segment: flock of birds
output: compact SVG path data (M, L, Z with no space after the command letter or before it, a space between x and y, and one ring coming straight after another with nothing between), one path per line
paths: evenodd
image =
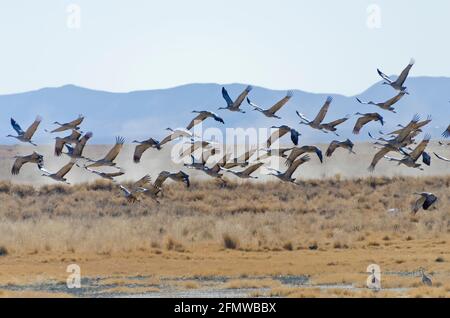
M174 140L183 139L189 146L180 153L181 158L190 157L191 161L183 165L187 168L199 170L224 183L222 177L226 172L245 179L258 177L252 175L267 162L264 160L274 155L283 158L287 167L283 172L267 166L268 174L276 177L282 181L296 183L293 174L301 165L311 160L310 153L315 154L322 164L323 160L323 153L318 147L311 145L298 146L300 133L289 125L271 126L273 132L265 143L246 152L241 156L230 159L230 154L225 152L222 158L210 165L207 160L219 153L215 143L201 139L191 131L196 125L209 118L223 124L224 120L216 113L206 110L193 110L196 115L184 129L167 129L170 133L161 141L151 138L141 141L133 140L136 145L132 161L139 163L144 152L151 148L159 150L165 145ZM66 123L54 122L58 127L48 132L52 134L67 131L72 131L68 136L55 138L55 156L67 155L71 160L56 172L51 172L44 168L44 157L37 152L24 156L16 156L11 173L16 176L25 163L35 163L45 176L57 181L67 183L66 175L75 165L103 178L111 180L124 174L124 170L116 166L115 160L123 147L125 139L117 136L115 144L104 157L96 160L83 156L83 151L88 141L93 136L92 132L83 133L80 126L85 118L81 114L77 119ZM430 140L430 135L426 133L421 142L416 142L416 138L431 121L431 116L422 121L417 113L407 125L398 125L398 129L386 134L381 131L378 138L369 133L370 138L375 139L374 146L378 149L368 169L373 171L382 158L413 168L422 169L419 159L426 165L430 165L431 157L425 150ZM147 195L159 203L158 197L162 192L162 184L168 179L184 183L189 187L189 175L181 170L177 172L162 171L153 183L148 174L128 187L118 184L127 200L132 203L138 201L141 195ZM227 105L218 109L234 112L246 113L241 107L244 101L256 111L269 118L282 119L276 114L293 97L293 91L288 91L286 95L271 107L266 109L251 101L249 96L253 86L248 86L234 101L229 95L226 89L222 86L222 95ZM395 81L379 70L378 74L382 77L384 85L388 85L398 92L395 96L384 102L363 101L357 98L358 103L376 106L382 110L396 113L394 106L403 96L409 93L404 83L414 63L413 58ZM328 122L324 121L333 99L328 97L314 119L310 120L303 114L296 111L300 124L325 133L332 133L338 136L337 127L351 118L350 115ZM31 140L43 118L38 117L25 132L16 121L11 118L11 125L18 135L7 135L21 142L37 145ZM372 121L384 125L383 117L378 113L357 113L358 118L354 126L353 133L358 135L365 125ZM427 210L438 200L433 193L421 192L416 193L419 197L412 210L415 214L420 208ZM332 141L327 148L325 155L330 158L339 147L353 153L354 143L349 139ZM274 148L272 143L288 133L294 146L286 148ZM112 172L101 172L99 167L113 167L117 169ZM441 134L445 138L450 137L450 126ZM447 158L435 153L438 159L450 162ZM399 153L401 157L387 156L391 153ZM199 150L200 156L194 156ZM233 170L240 166L242 170ZM256 152L259 154L252 160Z

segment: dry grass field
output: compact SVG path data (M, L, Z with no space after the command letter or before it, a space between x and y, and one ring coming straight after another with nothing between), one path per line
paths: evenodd
M450 176L444 177L381 177L342 179L338 177L321 180L305 180L298 186L276 182L230 182L225 188L212 181L194 181L188 190L180 184L167 183L160 206L148 198L132 205L128 204L115 184L102 181L72 185L51 185L33 186L2 181L0 187L0 296L76 296L72 290L47 286L58 286L67 279L66 266L72 263L80 265L85 285L100 286L114 295L179 295L196 296L195 292L218 290L221 294L230 291L245 291L245 296L320 297L419 297L450 296ZM413 191L433 191L440 199L435 209L411 215L410 210L415 198ZM367 266L373 263L380 265L382 273L382 291L374 292L366 288ZM433 287L423 287L417 269L423 266L433 279ZM297 282L287 282L279 277L297 278Z

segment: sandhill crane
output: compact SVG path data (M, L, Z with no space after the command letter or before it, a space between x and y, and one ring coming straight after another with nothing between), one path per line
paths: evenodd
M420 269L419 267L419 272L421 275L421 280L423 284L428 286L432 286L432 281L430 277L425 274L425 270L421 267Z
M161 146L173 140L180 138L188 138L192 139L192 138L196 137L193 133L188 130L181 128L175 129L175 130L171 128L167 128L165 129L171 132L171 133L162 140L159 144Z
M123 137L117 136L115 145L109 151L104 158L94 161L89 161L93 163L91 163L85 167L91 168L95 167L110 166L114 167L117 165L114 161L120 152L123 147L125 140Z
M359 98L356 98L357 101L362 104L365 104L377 106L382 109L385 110L392 111L390 112L396 113L394 106L393 108L392 106L400 100L406 93L405 91L400 91L398 94L388 100L384 102L379 102L377 103L372 101L366 102L361 101Z
M267 148L270 148L272 144L273 143L277 140L283 136L288 133L290 133L290 135L291 141L295 144L293 145L298 145L298 141L299 137L301 134L296 130L286 125L282 125L280 126L273 126L270 128L275 129L276 129L271 135L266 142Z
M434 153L436 157L440 159L441 160L448 162L450 162L450 159L448 159L442 156L437 154L438 153Z
M262 166L264 163L262 162L258 162L247 167L245 170L241 171L234 171L230 169L224 168L226 167L221 167L221 169L231 173L240 178L248 179L249 178L257 179L258 178L250 175Z
M450 136L450 124L442 134L443 137L445 138L449 138Z
M156 194L161 193L162 196L164 194L162 186L163 184L168 178L174 180L172 181L180 182L184 183L188 188L190 185L189 175L184 172L180 170L179 172L173 173L172 173L168 171L164 171L160 172L158 176L153 185L155 189L156 190L153 190Z
M67 152L62 152L65 154L74 159L88 159L83 156L82 153L87 142L90 138L92 138L93 134L92 132L88 132L80 138L78 142L76 142L75 147L69 146L66 142L65 146L67 150Z
M363 126L372 121L380 121L381 125L384 125L383 117L377 113L367 113L363 114L358 112L354 115L358 115L362 116L356 121L353 131L353 134L359 134L360 131Z
M11 171L12 174L15 175L19 174L21 168L24 164L29 163L36 163L39 169L41 169L43 165L43 156L37 152L33 152L31 155L23 156L14 156L15 160L12 168Z
M422 209L427 210L439 199L432 193L426 192L416 192L413 194L421 196L417 199L417 200L413 206L412 211L415 215L419 210L420 208L424 208Z
M71 134L67 136L62 138L60 137L55 137L55 150L54 152L56 156L60 156L62 153L63 148L66 143L69 144L76 144L79 140L81 134L80 132L76 130L72 130Z
M56 181L61 182L68 184L70 184L65 177L65 176L72 168L75 162L75 160L71 159L70 162L65 165L59 170L55 173L52 173L42 167L39 169L43 172L42 176L45 176L50 178Z
M296 111L296 113L300 118L302 121L298 124L302 124L310 126L312 128L317 129L323 131L323 126L322 128L321 123L324 119L328 111L330 105L333 99L331 96L328 96L324 104L321 108L319 112L316 116L312 121L307 119L304 115Z
M294 161L284 173L270 167L266 168L270 171L268 175L272 175L278 178L282 181L295 183L296 178L292 178L292 175L296 170L299 166L309 161L310 159L309 155L306 155Z
M122 185L118 185L123 192L125 196L125 197L129 203L134 203L138 201L139 201L139 194L146 192L148 187L151 186L151 179L149 175L148 174L143 177L131 185L130 189L129 189Z
M245 152L245 153L238 157L234 158L231 162L227 162L224 166L225 169L229 169L238 166L244 167L248 165L249 164L248 161L253 154L257 151L257 148L253 148Z
M54 124L61 126L51 131L50 133L61 132L67 130L78 130L80 129L79 125L81 124L84 119L84 116L82 115L78 115L80 116L76 119L70 122L64 123L62 124L56 121L55 120Z
M410 94L404 90L408 89L406 88L408 87L403 86L406 79L412 66L414 65L415 61L414 59L411 59L409 63L406 67L401 73L398 78L394 81L388 76L382 72L378 69L377 70L378 74L382 77L384 81L382 84L389 85L393 88L398 91L404 91L408 94Z
M35 120L29 127L26 131L23 131L19 124L12 118L10 120L11 124L13 128L17 133L17 136L12 135L8 135L5 137L11 137L25 143L29 143L35 146L38 146L31 140L34 134L42 120L41 116L37 116Z
M288 157L285 163L288 166L292 165L295 159L305 153L316 153L321 163L323 163L323 157L322 152L318 147L314 146L310 146L306 145L307 146L298 147L294 147Z
M330 144L326 152L326 156L328 157L332 157L331 156L337 148L341 148L348 149L349 151L349 153L351 153L355 154L354 150L353 152L353 148L354 144L350 141L352 140L346 139L348 140L342 141L333 140Z
M228 105L225 107L220 107L218 108L219 110L224 109L230 110L231 111L245 113L245 111L241 110L240 107L242 103L252 89L253 87L249 85L248 85L243 92L239 95L235 101L232 100L229 95L227 91L223 86L222 89L222 95Z
M125 174L122 170L114 172L103 172L90 169L88 167L82 166L82 169L83 168L90 172L99 176L105 179L112 180L110 181L117 182L113 179L116 177L117 177L121 176ZM81 167L81 166L80 166L77 164L78 167Z
M159 150L161 149L161 143L160 143L156 140L152 138L142 141L134 140L133 143L138 143L138 144L135 148L135 150L133 156L133 160L135 163L139 163L142 156L145 151L150 148L155 148Z
M431 135L427 134L419 145L410 153L409 154L403 151L403 153L405 156L401 159L394 158L386 156L384 157L387 159L391 161L396 161L399 165L403 164L409 167L416 168L423 170L420 166L422 165L415 162L419 159L419 157L423 156L425 148L426 148L431 138ZM429 161L427 164L427 160L426 158L424 163L429 165Z
M208 118L212 118L216 121L221 123L224 124L224 120L216 114L212 112L208 111L198 111L194 110L193 113L198 113L198 114L189 124L186 129L189 130L193 128L196 125Z
M183 158L194 153L197 149L201 148L202 149L207 149L214 148L213 143L208 141L202 140L198 140L196 141L191 141L190 143L190 147L187 148L183 151L181 152L180 150L180 158Z
M337 126L343 123L348 120L351 116L350 115L346 115L345 117L335 120L331 122L321 124L320 126L323 132L331 131L332 132L336 135L338 136L340 135L336 133L337 129L336 126Z
M268 109L263 109L257 105L251 102L249 98L247 96L247 100L248 104L255 108L253 109L257 111L258 111L265 115L265 116L271 118L269 117L280 119L282 118L274 114L281 109L290 99L293 95L293 91L288 91L285 97L284 97Z

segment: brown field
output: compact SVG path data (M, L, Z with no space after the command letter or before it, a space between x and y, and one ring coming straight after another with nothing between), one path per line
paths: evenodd
M225 189L214 182L193 180L189 190L179 184L167 183L160 206L147 198L134 205L128 205L115 184L101 181L70 186L44 185L36 187L4 181L0 183L0 296L88 296L95 289L95 296L124 296L128 295L165 296L229 295L235 296L328 297L443 297L450 295L450 177L377 177L346 180L338 177L321 180L305 180L298 186L276 182L231 182ZM416 197L411 192L424 190L433 192L441 199L435 209L412 216L409 210ZM79 293L63 287L67 277L66 266L74 262L81 267L84 289ZM375 292L365 288L367 266L373 263L380 265L382 273L382 291ZM433 279L433 287L423 287L417 269L423 266Z

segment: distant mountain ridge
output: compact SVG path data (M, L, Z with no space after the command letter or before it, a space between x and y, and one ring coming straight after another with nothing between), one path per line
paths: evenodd
M298 124L299 120L295 113L296 109L310 118L314 118L328 95L307 92L294 89L294 96L278 113L283 119L267 118L253 110L245 101L242 106L246 113L242 114L225 111L218 111L217 107L226 106L221 94L221 87L225 86L233 100L248 84L188 84L166 89L145 90L120 93L94 90L73 85L51 88L43 88L38 90L14 94L0 95L1 122L0 129L0 144L15 143L11 139L2 137L12 132L9 122L10 117L15 118L25 130L37 114L45 118L34 139L40 143L51 143L54 136L44 132L44 128L52 128L54 121L66 122L72 120L79 114L84 114L86 118L82 126L83 131L93 130L94 134L93 143L113 143L116 135L123 135L128 142L149 137L162 138L166 133L165 128L185 127L194 116L191 110L210 110L219 114L226 121L224 125L208 119L203 127L217 127L222 129L226 127L265 127L286 124L296 128L302 133L300 143L327 142L332 140L349 138L355 141L367 140L367 131L376 132L382 128L379 123L371 123L364 127L360 135L356 136L350 133L357 118L352 118L338 128L339 137L332 134L325 134ZM394 114L370 105L361 105L355 100L355 96L332 94L333 100L325 121L330 121L357 112L378 112L385 118L386 124L383 130L387 131L400 123L406 124L416 112L423 118L430 114L434 119L426 130L435 138L439 138L440 134L450 122L450 78L442 77L410 77L406 82L410 95L406 96L395 105L398 113ZM286 90L275 90L254 86L249 96L256 103L264 108L269 107L285 95ZM394 90L378 82L357 96L363 100L384 101L396 94Z

